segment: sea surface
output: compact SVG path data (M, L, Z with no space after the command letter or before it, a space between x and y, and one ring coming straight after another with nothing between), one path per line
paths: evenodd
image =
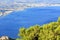
M15 11L5 16L0 17L0 36L8 36L12 38L17 38L18 37L18 33L20 28L23 27L27 28L31 26L36 25L36 24L41 25L52 22L57 21L57 20L60 15L60 7L54 6L56 7L44 7L36 8L38 7L33 8L29 8L22 11L18 10L20 11Z

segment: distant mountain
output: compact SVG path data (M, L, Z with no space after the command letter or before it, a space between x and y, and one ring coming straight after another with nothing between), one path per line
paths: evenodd
M28 8L32 8L39 7L37 8L42 7L52 7L56 6L59 7L60 5L60 3L55 4L57 3L50 4L48 3L26 3L22 2L24 3L17 2L19 3L14 3L10 5L0 4L0 16L3 16L1 15L5 16L5 15L10 13L14 11L15 11L19 10L17 11L21 10L22 11Z

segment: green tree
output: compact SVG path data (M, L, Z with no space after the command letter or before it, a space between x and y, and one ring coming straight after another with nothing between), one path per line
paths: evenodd
M57 21L58 22L51 22L47 24L45 24L41 26L39 25L31 26L28 28L20 28L18 36L21 37L16 39L17 40L60 40L60 16Z

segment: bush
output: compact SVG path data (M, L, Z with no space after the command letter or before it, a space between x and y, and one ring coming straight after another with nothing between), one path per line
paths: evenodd
M41 25L43 26L38 25L32 26L28 28L20 28L18 36L21 37L16 39L19 40L60 40L60 16L57 21L58 22L52 22L47 24Z

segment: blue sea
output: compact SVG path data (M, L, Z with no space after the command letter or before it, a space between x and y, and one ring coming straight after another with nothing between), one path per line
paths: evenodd
M41 25L52 22L57 21L57 20L60 15L60 7L54 6L56 7L43 7L37 8L39 7L32 8L28 8L22 11L18 10L20 11L14 11L11 13L5 16L0 17L0 36L5 36L3 35L8 36L12 38L17 38L18 37L19 29L22 27L28 28L29 27L37 24L40 25Z

